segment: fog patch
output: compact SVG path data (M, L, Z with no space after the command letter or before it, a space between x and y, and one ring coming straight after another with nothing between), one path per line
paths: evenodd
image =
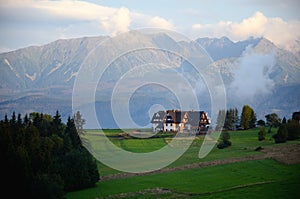
M254 52L252 46L248 46L243 53L243 55L238 61L239 64L238 67L234 73L234 79L229 87L229 91L232 96L243 100L252 101L256 97L263 96L272 93L274 86L274 81L270 78L270 74L276 62L275 59L275 52L273 51L267 54L258 53Z

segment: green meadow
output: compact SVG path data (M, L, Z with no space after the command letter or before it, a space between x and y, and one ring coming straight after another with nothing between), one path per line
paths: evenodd
M98 182L96 187L79 191L67 193L66 197L70 199L119 198L221 198L292 198L296 198L300 195L298 189L300 186L300 164L288 165L278 162L272 159L264 159L260 160L255 160L198 168L194 168L177 171L140 176L121 178ZM272 135L277 131L273 128L273 133L267 135L267 139L263 141L258 141L258 128L245 131L234 131L230 132L230 139L232 146L225 149L219 149L215 147L205 158L199 159L198 154L204 137L203 135L197 136L192 144L186 152L177 160L167 167L178 167L195 163L227 159L231 158L258 155L262 154L262 152L254 150L258 147L277 147L291 144L300 143L300 140L291 141L281 144L275 144ZM171 137L162 137L146 139L117 139L121 132L120 130L105 130L104 132L116 146L128 151L137 152L148 152L156 150L164 146ZM107 176L121 172L108 167L98 161L100 176ZM89 130L88 133L99 133L99 130Z

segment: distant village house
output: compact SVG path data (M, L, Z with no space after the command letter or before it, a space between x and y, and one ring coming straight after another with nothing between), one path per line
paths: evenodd
M152 128L153 132L173 132L171 131L178 132L194 132L198 133L207 131L211 122L209 117L207 113L203 111L191 111L171 110L168 110L164 111L159 111L155 113L154 114L151 121L152 125Z

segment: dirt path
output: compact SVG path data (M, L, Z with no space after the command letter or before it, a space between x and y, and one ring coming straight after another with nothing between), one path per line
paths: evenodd
M300 144L291 144L289 145L273 146L260 150L264 153L258 155L239 157L224 159L197 163L185 165L177 167L169 168L165 168L158 170L146 173L123 173L110 175L101 177L99 181L105 181L110 180L130 177L137 176L142 176L162 173L180 171L190 169L198 168L202 168L212 166L227 164L239 162L243 162L253 160L258 160L270 158L274 159L285 164L300 164Z

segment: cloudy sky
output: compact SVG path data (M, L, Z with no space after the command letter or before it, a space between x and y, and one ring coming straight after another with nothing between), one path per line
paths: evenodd
M87 36L108 35L112 35L129 30L150 27L162 28L176 31L193 39L200 37L219 37L226 36L235 41L246 39L251 36L258 37L265 37L276 44L286 48L296 45L295 41L300 39L300 23L299 0L224 0L154 0L150 1L134 0L90 0L86 1L80 0L57 0L53 1L47 0L42 1L28 0L0 0L0 52L8 51L33 45L42 45L58 39L70 38Z

